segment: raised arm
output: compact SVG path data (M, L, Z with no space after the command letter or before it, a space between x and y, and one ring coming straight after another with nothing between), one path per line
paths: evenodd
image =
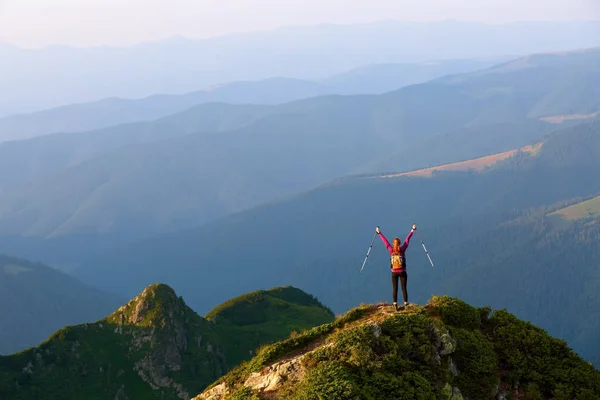
M388 250L390 254L392 254L393 248L390 244L389 242L380 230L377 227L376 231L379 236L384 244Z
M413 226L411 230L407 236L405 240L405 241L401 247L401 251L403 252L408 248L409 244L414 232L416 229L416 225L413 224Z

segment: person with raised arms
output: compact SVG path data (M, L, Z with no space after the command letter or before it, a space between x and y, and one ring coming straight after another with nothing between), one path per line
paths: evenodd
M404 304L405 308L408 304L407 280L408 280L406 269L407 266L405 253L409 245L411 237L417 228L415 223L402 245L398 237L394 238L392 246L381 231L379 227L376 227L376 234L380 237L387 249L390 255L390 266L392 275L393 297L393 306L397 311L399 308L397 303L398 291L398 281L400 281L403 295Z

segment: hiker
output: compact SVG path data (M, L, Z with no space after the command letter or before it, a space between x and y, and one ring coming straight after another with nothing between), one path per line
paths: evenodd
M384 243L390 254L391 270L392 274L393 296L393 305L396 310L400 309L397 304L398 286L398 281L400 279L405 308L408 304L406 261L405 252L409 245L410 240L415 230L417 229L416 224L413 224L412 228L402 245L400 243L400 239L396 237L393 241L393 247L381 232L379 227L376 228L376 232Z

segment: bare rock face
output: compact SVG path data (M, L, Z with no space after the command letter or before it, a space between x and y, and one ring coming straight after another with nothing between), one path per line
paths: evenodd
M450 334L450 333L446 327L442 325L434 324L434 336L437 350L440 356L445 356L454 353L456 349L456 341Z
M285 380L293 380L295 381L301 379L303 368L301 364L301 357L299 357L291 360L277 363L272 365L259 373L252 373L243 385L257 391L264 392L277 391Z
M188 333L185 323L186 319L184 303L179 299L171 288L165 285L151 285L140 294L113 314L113 322L117 324L118 333L127 335L131 337L129 354L143 354L142 358L135 361L135 369L139 376L155 390L168 388L175 391L181 399L190 399L189 395L182 386L169 377L169 373L180 371L182 362L182 354L186 351L188 344Z
M438 365L441 365L443 357L447 356L455 352L456 348L456 340L451 336L449 331L443 324L434 322L432 325L433 327L431 334L431 339L433 344L432 349L432 357ZM452 373L456 376L458 373L456 366L452 362L451 358L449 356L449 366Z
M201 394L192 400L221 400L231 392L225 383L220 383L222 384L217 385Z
M373 334L376 339L379 339L381 336L382 332L381 327L379 324L380 323L375 322L375 323L371 325L371 327Z
M171 289L159 288L153 292L151 286L142 293L134 312L129 319L130 322L135 321L139 323L149 318L153 318L153 328L148 332L140 332L134 343L132 351L147 350L145 357L135 363L135 368L142 379L155 389L162 388L171 388L175 390L180 398L189 400L190 396L181 385L177 383L166 374L181 370L182 354L187 349L188 338L187 331L184 323L185 319L185 312L182 304ZM160 314L150 316L149 313L155 312L156 302L161 302Z
M280 389L284 381L296 381L302 379L303 375L302 359L305 355L288 360L278 362L264 369L260 372L251 373L244 383L244 386L258 392L263 393L274 392ZM226 397L231 392L225 383L221 383L196 397L192 400L220 400Z
M328 343L315 348L310 351L292 358L278 361L265 368L259 372L251 373L242 386L244 386L267 396L281 389L284 382L295 381L299 381L304 378L305 370L303 363L304 358L318 349L329 347L335 345L332 343ZM221 400L231 393L231 390L225 383L221 383L197 396L192 400Z

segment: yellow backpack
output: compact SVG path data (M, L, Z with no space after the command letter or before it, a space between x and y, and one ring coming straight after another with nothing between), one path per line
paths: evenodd
M397 255L392 255L391 258L391 269L396 270L405 269L406 267L406 262L405 257L401 254Z

